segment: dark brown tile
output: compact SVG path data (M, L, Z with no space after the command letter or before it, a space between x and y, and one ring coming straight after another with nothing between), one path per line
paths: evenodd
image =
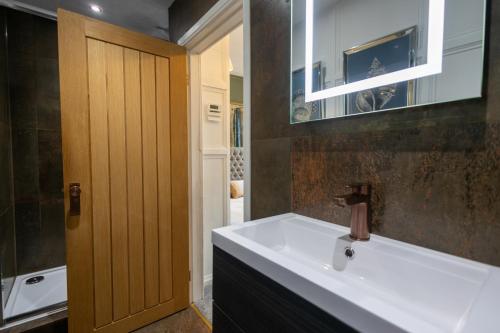
M20 275L44 269L41 264L39 255L41 247L41 234L40 209L38 201L30 202L16 203L15 207L16 235L16 242L17 274Z
M1 270L0 275L2 279L12 277L16 275L16 271L15 234L15 224L13 212L14 212L12 205L2 212L0 212L0 262Z
M290 187L291 171L289 166L290 164L290 139L286 138L280 139L258 140L252 141L252 183L251 200L252 206L251 211L252 219L260 218L288 212L291 212Z
M58 65L58 60L49 58L36 58L36 80L37 102L46 98L59 98L59 88Z
M2 184L0 187L0 213L4 211L8 207L13 205L12 167L11 148L11 138L10 129L8 125L4 123L0 122L0 184Z
M39 183L40 196L41 200L46 200L62 198L63 194L62 152L61 135L59 131L47 130L38 130L38 161Z
M500 213L500 193L490 179L500 179L499 158L500 144L498 138L500 127L492 125L486 128L480 125L449 129L439 133L433 130L424 130L405 132L393 136L394 145L384 145L379 139L366 135L356 140L348 136L300 138L295 140L292 149L292 177L293 208L295 212L349 226L350 211L333 206L332 197L345 191L342 186L354 182L367 182L373 185L373 206L374 232L388 237L474 259L500 265L499 259L485 254L478 255L471 243L471 236L482 226L488 226L492 230L496 230L500 223L496 218ZM426 137L432 137L433 146L427 148ZM500 247L490 246L490 251L496 254ZM392 136L388 135L382 138L386 140Z
M30 58L11 58L17 56L15 53L9 56L9 79L10 103L11 123L14 128L36 128L36 123L37 119L36 114L36 79L36 70L35 61Z
M37 18L35 23L36 27L36 56L39 58L43 58L58 59L57 27L57 23L54 21L41 18Z
M11 93L11 104L10 108L11 114L11 123L13 129L37 129L37 111L36 104L32 101L35 101L35 94L31 92L26 95L19 91Z
M9 59L13 54L16 58L25 57L33 57L35 54L35 37L36 25L35 27L36 16L19 11L7 9L7 14L9 53Z
M42 240L40 251L38 255L40 263L44 268L56 267L65 265L65 231L64 208L64 203L62 199L57 200L53 199L50 202L40 202L41 220L41 229L40 236Z
M39 98L37 102L38 128L40 130L55 130L60 132L61 128L61 124L60 103L59 98L49 97L45 97L43 98Z
M46 269L64 264L65 258L64 227L62 201L62 164L57 43L57 27L56 22L28 14L6 9L9 33L8 46L8 59L10 114L12 133L12 165L13 190L15 201L17 254L17 268L19 274ZM8 170L0 169L0 175L7 174ZM0 194L2 198L7 196L8 192ZM2 156L6 154L2 146Z
M0 36L0 123L4 123L8 124L10 116L9 117L8 100L8 64L6 42L6 36L2 33ZM0 8L0 31L5 31L6 20L5 17L5 9Z
M258 0L251 2L252 11L256 14L251 16L251 51L252 71L251 78L252 94L251 98L252 112L252 140L258 140L270 138L276 138L289 136L291 128L289 124L290 58L289 52L290 44L289 32L290 28L290 2L285 0L271 1Z
M14 191L16 201L32 200L38 197L39 193L38 150L38 134L36 130L30 129L13 129L13 144L12 148L13 156L14 184Z

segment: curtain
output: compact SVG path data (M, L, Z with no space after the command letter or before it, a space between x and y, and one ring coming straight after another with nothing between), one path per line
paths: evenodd
M234 138L233 145L235 147L243 147L242 126L242 112L241 108L235 108L234 110L232 128L233 135L231 136Z

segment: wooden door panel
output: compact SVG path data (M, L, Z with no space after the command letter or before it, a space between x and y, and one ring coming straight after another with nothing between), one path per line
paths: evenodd
M126 123L127 169L128 199L129 243L129 258L130 300L130 313L133 314L142 311L144 308L145 287L144 286L144 256L143 197L143 178L136 176L142 173L142 130L141 126L134 126L141 123L140 52L129 49L124 49L125 95Z
M149 308L159 303L159 281L158 258L158 221L157 156L157 144L155 78L155 60L153 55L141 52L141 85L142 107L143 154L143 170L144 192L144 231L145 253L145 306Z
M109 165L108 126L106 68L106 43L88 38L87 43L88 47L89 99L91 167L92 191L91 199L93 235L94 288L95 310L95 322L97 328L112 322L112 290L111 241Z
M185 50L166 43L86 18L79 15L60 10L59 37L65 44L61 48L61 84L66 84L61 90L63 122L63 140L65 148L65 184L76 181L80 176L89 178L91 182L82 188L82 214L77 217L68 216L68 295L70 332L124 332L132 330L186 307L188 303L187 171L187 127L186 97ZM70 106L77 109L80 114L87 112L87 136L87 142L82 143L77 136L68 134L66 129L73 129ZM85 56L78 55L79 66L68 68L70 48L68 44L77 42L85 47ZM69 87L78 85L72 80L71 71L85 71L77 77L88 77L87 85L77 84L87 91L86 98ZM92 269L82 270L77 267L91 261ZM78 101L69 102L74 95ZM84 35L85 27L92 27ZM141 49L141 39L146 41ZM172 196L173 190L180 195Z
M172 261L170 135L169 59L88 38L89 89L91 124L91 138L93 193L93 216L96 308L95 325L99 327L115 322L130 315L172 299ZM129 242L129 225L133 230ZM134 210L129 214L128 207Z
M164 222L159 225L159 271L160 287L159 292L160 302L164 302L172 299L172 243L171 208L172 204L171 195L171 178L166 175L171 175L170 146L170 137L169 133L170 125L170 116L169 95L170 85L168 80L157 80L156 85L157 127L157 138L158 142L157 146L158 162L158 194L159 204L158 208L159 220ZM169 60L161 57L156 57L156 78L170 77Z
M113 305L113 320L116 321L129 315L129 283L128 260L128 225L127 202L127 174L125 116L124 81L124 51L122 47L112 44L106 43L106 71L107 85L109 158L110 190L111 242L112 254L125 254L112 256L112 283Z

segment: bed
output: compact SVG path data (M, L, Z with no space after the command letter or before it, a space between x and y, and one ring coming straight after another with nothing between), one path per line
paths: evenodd
M243 182L244 174L244 169L243 148L239 147L232 147L230 155L231 182L230 215L230 224L236 224L243 223L244 201L244 186Z

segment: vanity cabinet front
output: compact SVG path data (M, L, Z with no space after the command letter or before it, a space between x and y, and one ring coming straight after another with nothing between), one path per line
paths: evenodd
M235 333L239 332L252 333L337 333L358 332L337 319L251 267L215 246L213 260L214 267L213 274L213 333Z

